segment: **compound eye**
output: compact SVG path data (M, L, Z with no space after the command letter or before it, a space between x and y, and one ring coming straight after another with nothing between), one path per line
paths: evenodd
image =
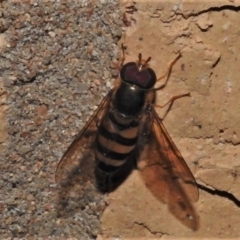
M139 71L137 66L135 62L130 62L126 64L125 64L121 70L121 77L123 81L130 82L134 82Z
M122 67L120 74L122 80L128 83L134 84L142 88L147 89L151 88L155 85L156 81L156 76L154 71L150 68L140 71L139 70L135 62L129 62Z
M138 73L136 77L136 80L139 85L145 88L148 88L149 84L151 84L151 82L153 82L152 76L149 71L149 69L145 69L147 70L144 70ZM155 85L155 82L154 83Z

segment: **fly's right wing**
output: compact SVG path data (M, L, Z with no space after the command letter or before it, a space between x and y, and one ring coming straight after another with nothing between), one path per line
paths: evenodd
M92 167L92 161L90 161L89 157L93 151L93 144L95 140L99 124L109 108L110 101L113 93L112 89L104 98L100 104L78 135L69 147L58 164L57 169L55 175L55 179L58 184L63 185L69 184L74 175L83 173L85 171L89 171L88 168Z
M167 131L163 125L161 120L153 107L151 109L147 114L144 129L141 133L149 136L146 146L146 152L140 157L145 161L145 166L141 171L141 175L146 185L156 198L167 204L171 213L185 225L196 231L199 226L199 219L191 202L196 202L198 199L198 189L194 177L181 154L175 145Z

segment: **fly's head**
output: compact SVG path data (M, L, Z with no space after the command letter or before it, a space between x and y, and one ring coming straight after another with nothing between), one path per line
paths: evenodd
M133 84L145 90L147 90L153 88L156 82L156 75L154 71L150 68L148 64L152 57L148 57L147 60L142 59L142 55L143 54L139 53L138 60L137 62L131 62L124 64L120 71L121 80L130 84Z

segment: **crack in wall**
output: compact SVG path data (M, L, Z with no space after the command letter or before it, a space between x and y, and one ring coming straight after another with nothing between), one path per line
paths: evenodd
M193 13L185 14L181 12L176 12L176 15L181 15L184 19L188 19L189 17L202 15L202 14L210 12L220 12L226 10L228 10L238 12L240 11L240 6L224 5L225 6L217 7L211 7L207 9L205 9L196 13Z
M240 208L240 200L236 198L233 194L228 192L229 191L220 190L213 187L210 188L209 185L205 185L198 183L197 184L198 188L212 195L216 195L220 197L225 198L232 202L238 207Z
M132 226L131 228L134 228L134 225L137 225L142 227L147 230L150 234L154 235L158 235L159 237L162 236L160 237L165 236L169 236L170 234L165 232L159 231L153 231L146 225L144 223L138 222L135 221Z
M220 141L217 143L214 142L214 136L209 136L211 137L206 136L206 137L201 136L197 136L195 137L185 137L182 139L197 140L211 140L213 141L213 145L217 145L216 146L220 144L228 145L232 146L236 147L234 146L240 145L240 142L238 142L236 143L230 140L228 140L224 139L224 141Z

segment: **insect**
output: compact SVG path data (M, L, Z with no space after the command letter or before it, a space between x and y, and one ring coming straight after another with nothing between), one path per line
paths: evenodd
M140 170L141 175L147 186L154 195L160 200L168 204L169 210L185 225L195 230L198 228L198 218L191 203L198 200L198 189L194 178L191 172L177 148L163 125L162 121L154 109L155 93L166 85L173 65L179 59L180 55L171 63L165 75L157 79L154 70L149 67L150 57L144 60L140 52L137 62L129 62L124 65L125 55L125 50L122 45L122 57L119 62L120 76L118 83L104 98L99 106L67 150L64 154L57 167L56 174L56 182L62 185L66 184L73 174L82 174L88 170L88 166L90 162L89 156L91 152L95 152L94 172L96 180L97 188L102 192L110 192L117 188L127 177L133 169L137 167L139 160L143 161L146 164ZM168 104L171 106L176 99L189 95L189 93L172 97L164 106ZM155 83L166 77L165 83L158 88L154 88Z

